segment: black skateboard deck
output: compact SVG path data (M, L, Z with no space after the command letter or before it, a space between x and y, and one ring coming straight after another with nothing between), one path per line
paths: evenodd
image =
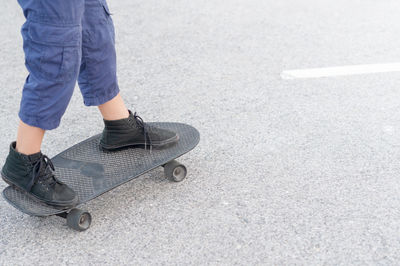
M199 143L200 135L196 129L189 125L178 123L148 123L159 127L175 131L179 136L178 142L163 148L152 149L141 147L126 148L117 151L105 152L100 149L99 144L101 134L96 135L71 147L52 158L56 175L60 180L68 185L77 193L79 200L78 204L74 208L64 209L45 204L29 196L24 192L12 186L6 187L3 192L3 197L13 206L22 212L34 216L44 216L57 215L66 218L68 226L79 231L85 230L90 226L91 220L90 214L77 208L81 205L155 168L162 166L167 177L174 181L180 181L186 177L186 167L174 160L190 151Z

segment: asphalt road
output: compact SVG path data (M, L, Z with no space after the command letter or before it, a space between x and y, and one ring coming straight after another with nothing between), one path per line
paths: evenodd
M199 147L181 159L189 168L189 178L181 183L170 183L164 179L161 168L92 201L85 206L93 215L92 227L87 231L79 233L67 228L64 220L58 217L42 218L30 217L19 212L0 199L0 265L56 265L60 264L93 265L109 264L164 265L322 265L398 265L400 261L400 164L400 73L391 73L298 80L281 80L280 72L290 69L400 61L399 42L399 20L400 2L396 0L289 0L155 1L109 0L116 30L119 82L125 101L147 121L177 121L192 124L201 132L202 138ZM4 1L0 18L0 88L2 99L0 103L0 165L4 163L10 141L15 139L21 89L27 73L24 66L20 28L24 19L16 1ZM43 150L50 157L70 146L102 130L102 121L98 111L84 106L78 87L60 127L46 134ZM6 186L1 181L0 190Z

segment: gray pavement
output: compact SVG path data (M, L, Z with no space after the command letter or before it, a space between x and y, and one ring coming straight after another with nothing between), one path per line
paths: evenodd
M281 80L279 74L286 69L389 62L398 62L400 57L398 41L400 1L391 0L384 1L364 0L290 0L154 1L110 0L117 36L118 70L122 93L131 108L137 110L147 121L179 121L192 124L200 130L203 138L197 149L181 158L189 169L189 179L177 184L164 180L161 168L92 201L85 206L93 215L92 228L80 234L67 228L64 221L58 217L38 218L26 216L0 199L0 265L62 264L91 265L111 264L160 265L284 265L288 264L311 265L398 265L400 261L400 179L400 106L399 73L300 80ZM23 83L27 73L24 67L20 33L23 18L16 1L5 1L0 19L0 89L3 100L0 104L0 164L4 163L10 141L15 140L18 108ZM51 156L102 130L102 122L97 109L84 107L77 87L73 98L60 127L46 135L43 151Z

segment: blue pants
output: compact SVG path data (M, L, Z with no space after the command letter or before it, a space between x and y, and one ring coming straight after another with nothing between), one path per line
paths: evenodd
M84 100L84 104L88 106L99 105L111 100L119 93L119 89L116 74L116 61L114 28L106 0L17 0L23 10L26 21L22 27L23 45L25 56L25 64L29 73L24 85L19 114L20 119L26 124L48 130L57 128L71 98L77 79Z

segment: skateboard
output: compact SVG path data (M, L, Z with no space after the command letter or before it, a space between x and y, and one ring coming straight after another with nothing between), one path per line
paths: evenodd
M77 205L72 208L61 208L45 204L31 197L25 192L13 186L6 187L2 193L5 200L20 211L29 215L42 217L56 215L66 219L68 227L78 231L84 231L90 227L92 220L91 213L78 208L83 204L101 195L162 165L166 178L179 183L187 176L187 167L175 160L196 147L200 139L200 134L195 128L189 125L180 123L148 123L148 124L176 132L179 136L178 142L162 148L130 147L115 151L103 151L99 145L101 134L89 138L65 150L51 159L55 167L55 174L60 180L68 185L77 193L79 200Z

